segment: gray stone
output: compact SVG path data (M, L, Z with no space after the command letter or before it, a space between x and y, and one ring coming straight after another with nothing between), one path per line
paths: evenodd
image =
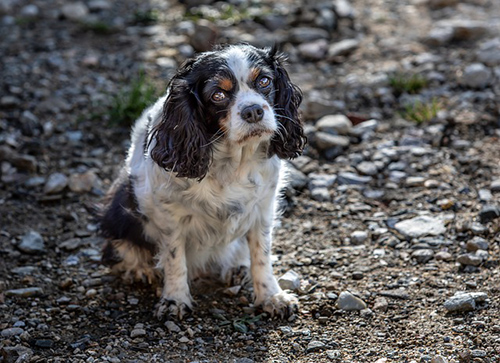
M55 173L50 175L44 187L44 193L47 194L54 194L62 191L68 184L68 179L64 174L60 173Z
M438 27L451 28L453 32L453 40L468 40L477 39L481 37L487 33L490 25L486 22L464 19L446 19L440 21L435 25Z
M424 177L414 176L412 177L410 177L406 178L405 183L406 186L411 187L416 187L423 186L426 179Z
M46 252L45 248L45 244L43 238L39 233L34 231L30 231L22 237L22 239L18 246L17 245L18 249L25 253L30 254L42 254Z
M105 0L92 0L88 2L88 7L90 11L98 11L107 10L111 9L112 5L111 1Z
M447 231L443 221L441 219L435 218L428 216L419 216L414 218L398 222L394 227L398 232L407 238L416 238L430 235L435 236L443 234Z
M482 44L476 55L477 61L485 64L489 66L495 66L500 65L500 37L493 40Z
M486 189L480 189L478 192L478 196L480 201L484 202L488 202L492 200L493 198L493 196L490 190Z
M500 218L500 209L498 206L492 205L486 205L484 206L483 206L478 215L481 223L484 224L494 220L495 219Z
M0 335L5 338L9 338L20 335L25 332L24 331L22 328L16 327L11 328L3 329L0 334Z
M353 125L351 121L344 115L339 114L337 115L328 115L323 117L316 122L316 127L318 131L332 134L349 135Z
M299 289L300 287L300 276L293 270L289 270L282 276L278 279L278 283L283 290L290 290L294 291Z
M474 252L478 250L488 250L489 248L489 242L485 239L481 237L477 236L471 240L467 241L466 247L467 251L472 252Z
M424 264L431 260L434 256L434 251L430 249L418 249L414 251L413 252L411 256L419 263Z
M452 41L454 36L454 32L453 28L449 27L441 27L437 26L432 28L424 40L426 43L432 46L439 46L444 45Z
M133 338L141 337L146 335L146 333L145 329L140 328L136 328L131 331L130 337Z
M25 6L21 9L20 14L23 17L34 18L38 16L40 11L39 10L38 6L37 6L33 4L30 4Z
M355 167L357 171L364 175L373 176L377 174L378 174L378 169L375 163L367 161L364 161L356 165L356 167Z
M61 9L63 15L68 19L76 21L80 21L86 18L89 12L89 10L85 3L81 2L74 2L72 3L68 3L63 5Z
M356 245L360 245L364 243L368 238L369 237L368 232L359 230L353 232L350 237L352 243Z
M300 44L298 47L299 54L304 58L312 60L322 60L325 56L327 50L328 42L324 39L320 39L315 41Z
M435 254L435 258L436 260L447 261L451 261L453 257L454 256L450 253L446 251L440 251Z
M293 43L301 43L312 42L321 39L329 39L329 34L327 30L322 29L310 27L297 27L290 30L290 41Z
M24 288L9 290L5 291L5 296L22 297L29 297L42 295L43 291L41 288L37 287L30 287L28 288Z
M461 83L468 87L475 88L479 88L477 89L483 88L491 84L492 78L492 71L481 63L474 63L469 65L465 68L462 76Z
M394 183L399 183L404 179L406 178L407 174L407 173L402 171L396 170L389 172L389 181L390 181Z
M344 291L340 295L337 302L340 309L349 311L354 310L362 310L367 308L365 307L367 307L365 302L359 298L348 292Z
M70 239L65 241L59 244L58 246L63 249L67 251L71 251L75 250L81 246L82 244L82 240L79 238L72 238Z
M458 262L463 265L468 266L479 266L488 259L489 255L487 251L479 250L474 251L476 252L465 253L467 254L462 254L457 257L457 262Z
M334 8L335 12L339 18L347 18L351 19L355 17L355 12L352 6L348 0L334 0L333 5L334 3Z
M383 297L377 297L375 300L373 308L373 310L378 311L384 312L387 311L389 305L387 299L386 299Z
M313 340L308 343L306 350L307 353L320 351L326 348L326 345L320 341L314 340Z
M476 302L470 294L462 294L458 295L456 294L450 298L445 301L444 306L449 312L457 312L472 311L476 309Z
M491 192L500 192L500 179L497 179L491 182L490 188Z
M177 333L181 331L180 327L177 325L172 321L166 321L165 324L164 324L169 331L170 332L172 332Z
M10 108L18 106L21 103L20 99L14 96L10 96L8 95L0 98L0 107L5 108Z
M357 174L350 172L343 172L338 175L338 183L341 185L365 185L372 181L372 178L369 176L361 176Z
M328 133L322 132L316 132L315 137L315 141L316 145L319 150L325 150L337 147L345 148L349 146L350 142L349 138L344 136L334 135Z
M350 54L356 50L359 47L360 43L358 40L354 39L346 39L330 45L328 49L328 56L331 57L342 56L346 56Z
M288 163L286 171L286 174L289 185L294 189L299 191L305 188L307 185L309 178L304 173L297 169L290 163Z

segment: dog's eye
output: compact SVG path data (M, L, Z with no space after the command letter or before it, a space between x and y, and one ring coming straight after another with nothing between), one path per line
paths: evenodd
M271 83L271 79L268 77L264 77L266 76L262 77L261 77L258 82L258 86L261 88L267 88Z
M226 98L226 94L222 91L217 91L213 93L211 99L215 102L221 102L225 100Z

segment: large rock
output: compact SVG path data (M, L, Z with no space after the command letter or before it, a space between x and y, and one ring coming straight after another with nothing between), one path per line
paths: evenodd
M17 246L19 250L25 253L30 254L41 254L46 252L45 245L43 238L39 233L34 231L31 231L22 237L21 243Z
M430 235L435 236L443 234L447 231L443 221L441 219L435 218L428 216L419 216L414 218L406 220L396 223L395 228L398 232L407 238L416 238Z

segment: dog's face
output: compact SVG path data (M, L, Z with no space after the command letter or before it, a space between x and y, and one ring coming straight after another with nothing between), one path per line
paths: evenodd
M164 106L161 122L155 127L153 136L155 141L151 156L154 161L167 170L175 172L177 176L202 179L206 174L211 161L214 144L224 139L236 147L240 147L246 143L270 140L269 156L276 154L281 158L294 158L300 154L305 144L305 138L298 110L302 97L300 90L291 83L288 75L282 64L283 58L275 49L258 49L248 45L238 45L221 48L211 52L203 53L185 62L170 83L168 96Z

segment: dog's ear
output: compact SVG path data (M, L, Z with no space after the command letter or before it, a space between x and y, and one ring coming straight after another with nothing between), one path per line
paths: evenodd
M202 117L203 113L203 104L198 94L196 84L192 84L188 79L194 61L188 61L181 68L171 81L168 88L168 95L163 107L161 119L152 131L152 136L150 140L154 142L151 152L151 158L161 167L174 173L178 177L196 178L200 180L204 178L207 173L212 157L212 149L210 145L210 137L205 120Z
M268 55L273 69L275 80L275 90L274 107L279 129L273 136L271 140L270 151L271 155L276 154L279 158L286 159L292 159L300 155L302 152L307 140L304 134L302 122L299 112L299 107L302 100L302 93L300 89L292 83L287 72L283 66L286 58L275 46L269 50Z

